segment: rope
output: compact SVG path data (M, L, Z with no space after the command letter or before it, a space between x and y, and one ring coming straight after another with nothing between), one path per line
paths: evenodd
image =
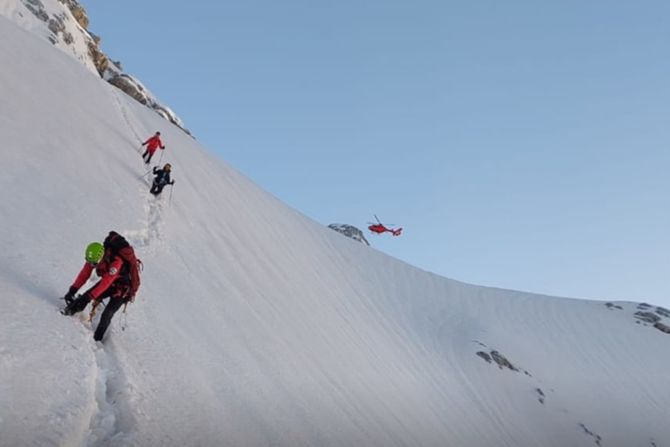
M124 304L123 315L122 323L121 328L124 332L127 326L127 314L126 310L127 308L128 302L127 300Z

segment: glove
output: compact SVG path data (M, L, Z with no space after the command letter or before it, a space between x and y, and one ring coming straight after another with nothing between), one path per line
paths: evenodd
M88 291L81 295L80 294L80 299L85 302L88 303L89 301L95 304L95 303L97 300L93 298L90 292L91 291Z
M81 295L75 299L70 301L66 307L62 312L65 315L72 315L81 311L86 307L91 298L88 292L82 295Z
M64 295L63 299L64 299L67 305L68 305L73 302L75 293L77 292L77 289L75 287L71 286L68 292Z
M172 185L174 185L175 181L176 180L173 180L169 183Z

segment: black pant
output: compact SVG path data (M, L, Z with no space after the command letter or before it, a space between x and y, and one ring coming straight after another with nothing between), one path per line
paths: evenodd
M143 159L145 159L145 163L149 164L153 155L153 153L150 153L149 149L147 149L142 156ZM148 154L148 158L146 158L147 156Z
M100 319L99 323L95 331L94 336L94 340L101 341L114 315L123 305L127 300L125 299L111 297L105 307Z
M158 183L154 182L150 190L150 193L157 195L161 193L163 189L166 185L161 183Z
M127 302L127 299L119 297L111 297L106 305L94 334L94 339L97 341L101 341L114 315L123 304ZM76 299L69 305L67 307L64 312L67 315L72 315L84 310L89 302L88 296L85 294ZM101 301L111 296L114 288L112 285L108 291L102 294L97 300Z

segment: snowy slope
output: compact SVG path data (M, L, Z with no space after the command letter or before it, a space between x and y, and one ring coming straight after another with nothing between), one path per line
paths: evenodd
M670 335L634 317L634 312L651 312L663 324L670 324L663 310L631 303L606 303L556 298L468 285L421 271L317 224L285 205L200 147L196 142L41 40L0 17L0 211L0 306L0 446L32 445L103 446L266 446L397 446L670 446L670 430L667 420L670 398ZM111 228L130 237L145 265L140 293L126 315L118 313L103 345L95 345L86 317L61 317L59 300L80 268L86 243L103 238ZM175 187L157 200L148 195L137 140L160 129L168 147L162 160L172 162Z
M41 37L77 60L93 73L98 73L95 64L89 52L89 46L93 41L93 37L83 28L77 22L69 8L60 0L0 0L0 14L10 19L21 27Z

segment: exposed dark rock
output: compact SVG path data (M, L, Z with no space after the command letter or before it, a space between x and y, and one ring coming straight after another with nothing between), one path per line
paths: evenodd
M602 441L602 437L588 429L582 422L578 425L583 429L585 433L594 438L595 443L599 446L601 446Z
M542 404L544 404L545 400L545 395L541 388L535 388L535 390L538 395L538 401Z
M110 60L100 47L101 38L88 30L89 19L85 10L78 0L58 0L69 12L65 11L49 16L41 0L21 0L27 9L46 24L50 32L46 37L54 45L62 42L68 46L72 46L79 37L80 30L88 55L80 55L77 47L70 47L78 60L84 61L89 68L93 65L100 76L134 99L150 108L167 120L177 126L189 135L191 135L177 115L166 105L162 104L147 91L137 79L123 73L120 62Z
M659 307L656 308L656 313L664 317L669 318L670 318L670 310L667 309L659 306Z
M63 14L58 16L52 16L48 21L47 25L50 31L56 36L60 35L65 43L69 45L74 42L74 38L70 32L66 31L65 22L66 18Z
M616 305L610 302L605 303L605 305L611 310L616 309L623 310L623 309L620 305Z
M519 369L514 366L507 358L496 350L492 350L491 355L492 359L497 363L500 369L506 368L519 373Z
M359 242L365 243L366 245L370 245L366 238L361 230L354 226L346 224L330 224L328 227L346 236Z
M667 333L665 334L670 334L670 326L660 322L656 322L654 325L654 327L662 332Z
M483 359L488 363L495 362L500 369L506 368L516 372L522 372L514 365L503 355L499 351L495 350L492 350L488 353L481 351L476 352L476 355ZM530 377L532 377L528 371L523 370L524 374Z
M28 10L34 14L37 18L46 23L49 19L49 16L45 10L43 5L40 0L24 0L24 4Z
M654 314L656 313L639 311L635 313L635 318L636 318L642 321L653 324L661 320L661 319L658 315Z
M103 77L109 65L108 57L99 49L99 44L94 41L88 42L88 48L89 54L100 76Z
M132 81L132 79L126 75L123 74L112 77L108 82L123 91L137 101L147 106L147 99L146 95L142 90L142 88Z
M61 18L60 18L53 17L48 20L48 26L49 30L55 34L57 34L64 31L65 30L65 26Z
M491 363L492 361L491 357L488 353L481 351L479 351L475 354L485 360L487 363Z
M75 0L59 0L60 2L68 7L76 21L82 28L87 29L89 24L89 20L86 13L85 9Z
M651 308L652 306L646 303L641 303L639 304L638 304L637 308L642 310Z
M67 32L64 32L62 35L63 40L66 44L70 45L74 42L74 38L71 33Z

